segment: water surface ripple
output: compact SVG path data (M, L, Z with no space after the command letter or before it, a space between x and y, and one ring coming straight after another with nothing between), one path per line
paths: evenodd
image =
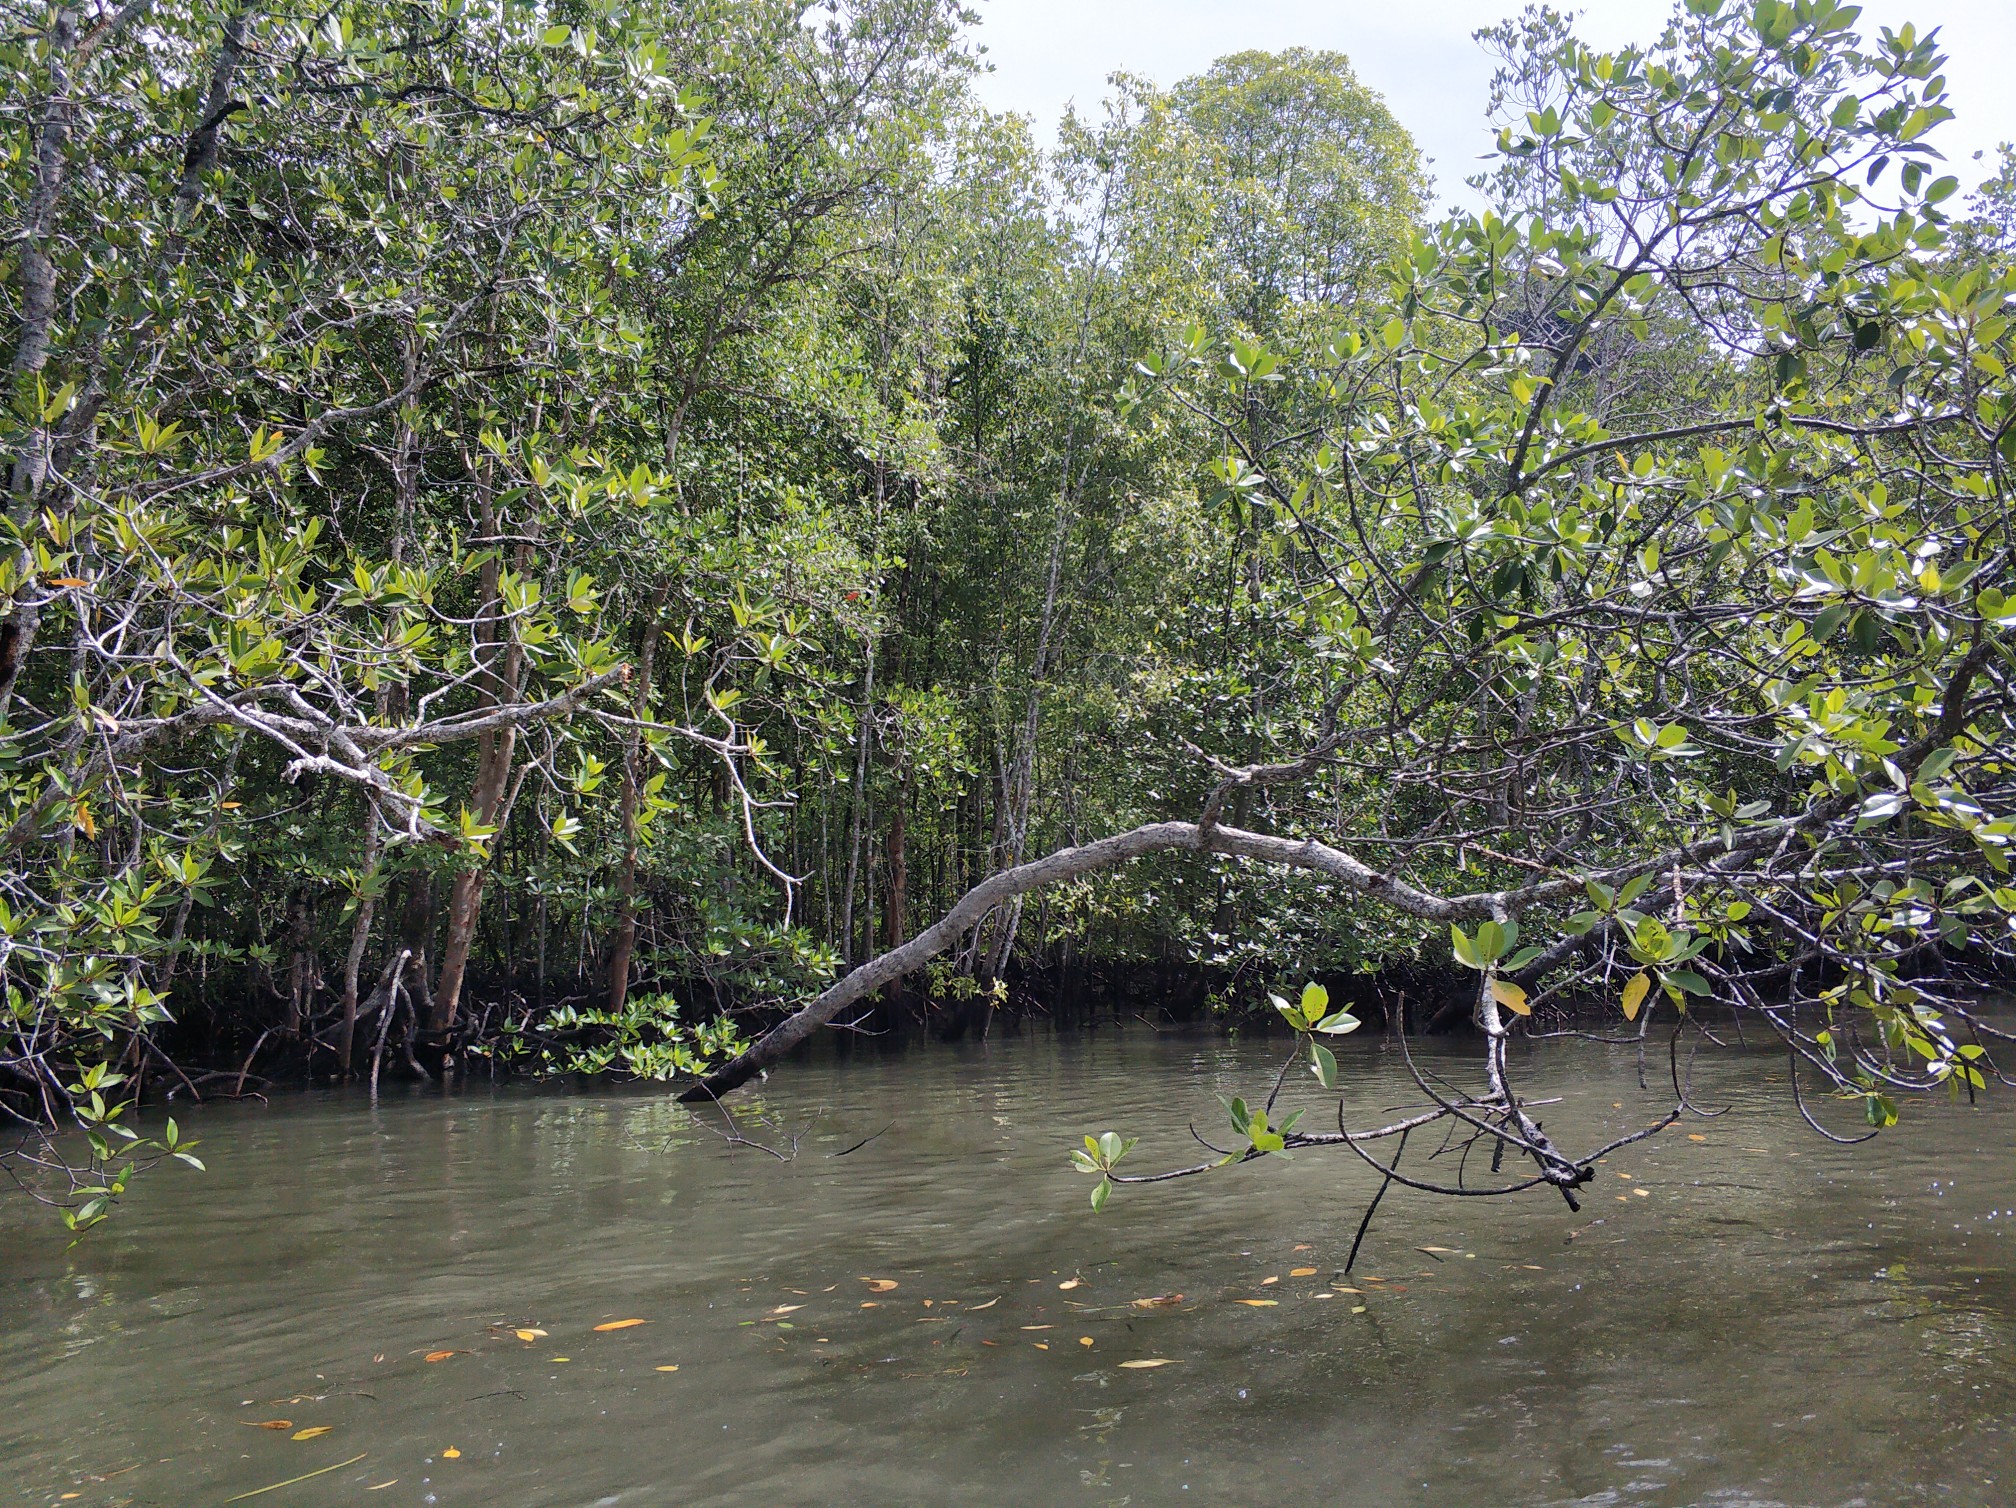
M2016 1502L2016 1283L2009 1259L2016 1186L2012 1104L1918 1106L1873 1150L1821 1143L1785 1107L1781 1060L1702 1059L1697 1097L1731 1110L1610 1158L1578 1217L1553 1196L1455 1201L1395 1190L1348 1286L1335 1281L1373 1177L1341 1151L1118 1194L1099 1218L1065 1155L1080 1133L1114 1127L1144 1134L1140 1165L1194 1160L1185 1120L1216 1126L1214 1091L1262 1092L1283 1044L1156 1034L1140 1027L787 1066L743 1107L799 1139L790 1161L729 1145L658 1092L412 1092L379 1105L334 1093L184 1114L213 1171L157 1173L113 1224L72 1251L17 1203L0 1211L0 1451L16 1501L186 1508L364 1456L258 1502L477 1505L1120 1505L1298 1503L1459 1508L1979 1504ZM1537 1049L1525 1072L1551 1132L1570 1147L1596 1143L1659 1114L1625 1050L1559 1045ZM1344 1056L1348 1113L1360 1124L1411 1095L1391 1045L1354 1041ZM1436 1066L1467 1073L1465 1048L1442 1045Z

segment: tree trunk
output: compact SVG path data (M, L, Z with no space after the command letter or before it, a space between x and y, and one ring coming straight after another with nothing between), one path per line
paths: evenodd
M1314 871L1354 892L1371 896L1409 915L1436 922L1487 919L1508 907L1519 910L1577 892L1577 881L1546 882L1517 890L1443 898L1420 890L1368 866L1351 855L1313 840L1297 840L1190 822L1148 824L996 873L972 888L935 923L899 947L851 970L798 1012L780 1022L743 1053L680 1096L683 1102L704 1102L733 1090L773 1065L839 1013L944 951L997 907L1038 888L1159 852L1182 850L1230 854L1263 862Z
M908 784L907 778L900 780L893 805L887 841L888 891L885 912L884 951L894 951L905 942L908 878L906 834L906 815ZM893 1004L902 1000L902 980L900 976L890 982L885 998Z
M346 955L342 1002L342 1017L338 1041L339 1076L344 1079L351 1077L354 1065L355 1031L359 1007L359 978L374 918L376 903L375 888L381 840L377 810L367 806L364 869L358 908L353 920L350 944Z
M455 876L440 964L427 1024L427 1034L439 1045L453 1036L490 861L484 856ZM501 561L494 553L482 567L482 609L476 631L478 660L482 668L476 679L483 708L499 708L519 701L525 658L504 617L500 595ZM468 806L475 821L485 828L500 828L507 814L517 737L517 728L508 726L479 736L477 772ZM479 480L479 528L485 538L497 538L500 528L486 466ZM516 563L521 574L531 566L531 543L519 544Z
M842 901L841 951L843 959L851 963L856 956L854 930L855 901L861 866L863 831L869 764L874 725L874 687L878 638L872 632L867 641L863 691L857 718L856 739L857 745L856 766L853 785L848 862Z

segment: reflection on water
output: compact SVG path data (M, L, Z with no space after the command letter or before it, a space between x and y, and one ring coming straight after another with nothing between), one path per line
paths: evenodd
M2011 1104L1918 1107L1873 1150L1830 1147L1799 1128L1764 1060L1703 1059L1696 1095L1732 1110L1611 1158L1577 1216L1553 1196L1454 1201L1397 1190L1386 1200L1351 1284L1334 1280L1372 1184L1364 1165L1335 1152L1117 1195L1098 1218L1064 1155L1080 1133L1113 1126L1146 1134L1135 1162L1191 1160L1183 1118L1264 1082L1280 1048L1133 1031L788 1067L768 1082L761 1104L799 1144L791 1161L733 1146L657 1094L420 1094L379 1108L333 1095L196 1115L212 1173L154 1175L129 1210L73 1253L13 1204L0 1235L0 1443L18 1502L187 1506L362 1458L256 1502L449 1505L1326 1503L1349 1505L1879 1505L2016 1501L2016 1285L2009 1259L2016 1190ZM1531 1062L1530 1092L1568 1095L1547 1122L1565 1146L1594 1144L1655 1114L1627 1054L1554 1044ZM1410 1098L1397 1053L1371 1041L1344 1056L1354 1120Z

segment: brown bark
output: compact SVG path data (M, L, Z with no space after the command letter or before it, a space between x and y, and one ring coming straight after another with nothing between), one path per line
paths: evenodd
M450 1037L454 1031L469 958L474 942L489 865L486 858L457 873L452 890L446 931L426 1029L437 1042ZM500 594L502 564L494 553L482 567L481 594L485 606L476 629L478 658L484 669L477 679L481 709L488 711L514 706L520 699L524 669L524 654L504 618ZM474 820L486 828L500 827L507 812L518 730L510 723L479 734L477 769L468 804ZM501 532L485 465L478 525L483 536L494 539ZM518 546L516 566L521 573L532 565L530 542Z

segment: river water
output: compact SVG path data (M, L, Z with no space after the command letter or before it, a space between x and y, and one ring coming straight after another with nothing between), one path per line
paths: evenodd
M741 1104L744 1133L786 1155L733 1144L656 1092L413 1092L378 1105L334 1093L185 1114L212 1171L157 1171L113 1223L71 1251L20 1204L0 1205L0 1497L25 1503L209 1505L347 1461L252 1501L269 1505L1348 1505L1983 1505L2016 1502L2016 1107L1918 1105L1874 1148L1829 1146L1797 1122L1776 1056L1702 1058L1696 1096L1729 1112L1610 1157L1577 1216L1553 1194L1462 1200L1393 1191L1348 1282L1337 1277L1374 1178L1341 1149L1118 1193L1098 1217L1066 1152L1087 1129L1140 1132L1143 1168L1193 1160L1185 1119L1221 1123L1214 1090L1263 1094L1282 1042L1159 1035L1139 1027L788 1066ZM1565 1146L1592 1145L1661 1113L1627 1050L1552 1043L1521 1067L1529 1093L1568 1097L1543 1115ZM1412 1085L1392 1044L1352 1041L1343 1056L1353 1120L1411 1101ZM1461 1044L1436 1047L1433 1066L1455 1077L1471 1062Z

